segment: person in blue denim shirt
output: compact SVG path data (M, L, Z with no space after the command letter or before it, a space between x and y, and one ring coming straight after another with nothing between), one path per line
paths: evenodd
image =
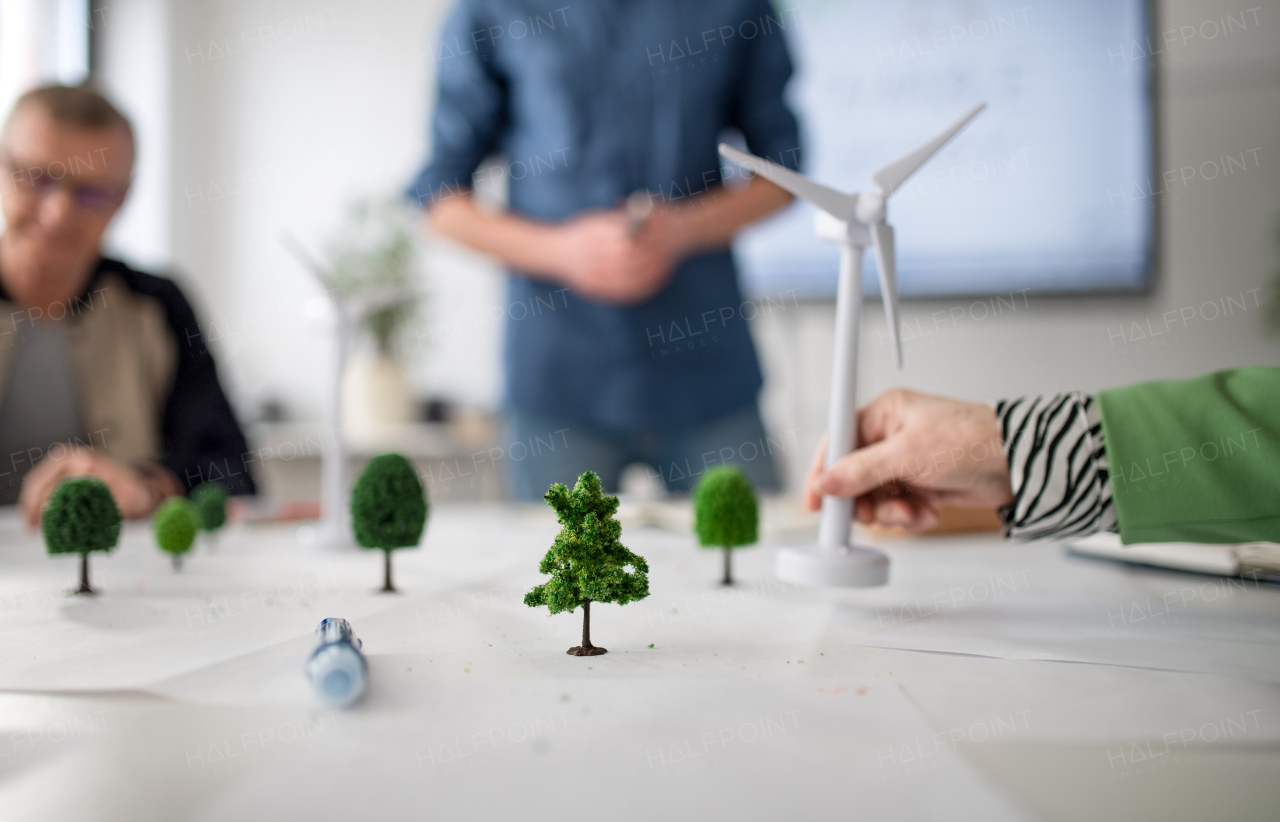
M793 69L785 41L788 17L763 0L597 0L568 6L553 0L459 0L431 52L437 67L437 96L430 124L431 157L409 189L437 232L499 259L509 270L504 352L509 478L513 497L538 500L552 481L571 484L581 470L594 470L611 490L627 463L644 462L670 491L688 491L707 467L724 462L739 463L762 490L778 487L774 440L766 437L756 403L762 380L728 243L741 227L789 203L790 195L760 177L725 187L716 145L728 135L752 152L794 169L800 162L798 123L782 98ZM497 212L476 206L471 191L474 172L495 153L505 157L509 207ZM621 204L635 191L649 191L654 207L642 224L629 219Z

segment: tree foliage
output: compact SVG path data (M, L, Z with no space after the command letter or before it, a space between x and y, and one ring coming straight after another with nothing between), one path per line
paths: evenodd
M412 286L416 278L416 252L413 221L401 200L396 198L380 202L362 201L349 205L345 222L337 231L329 248L329 267L326 279L339 293L348 298L390 289L402 289ZM373 336L379 353L389 356L394 354L403 329L417 311L420 298L410 297L371 311L365 315L364 325Z
M417 546L420 542L427 518L428 508L424 487L409 461L400 454L390 453L373 458L355 483L351 498L351 511L353 527L357 543L364 548L390 550Z
M191 491L190 499L195 509L200 530L212 532L216 531L224 526L227 518L226 509L228 493L226 488L221 482L204 482Z
M618 497L603 495L598 475L588 471L581 475L572 491L562 484L552 485L544 498L556 512L561 528L552 546L540 563L539 572L552 576L550 580L532 589L523 599L531 607L547 606L551 614L574 610L590 601L624 604L646 598L649 593L646 561L620 544L621 526L614 517L618 507Z
M705 547L734 548L755 543L758 539L758 507L753 486L739 467L726 465L707 470L694 492L695 530L700 544Z
M167 499L159 507L153 517L153 531L157 544L161 550L176 556L188 552L194 542L198 528L198 516L195 506L184 497L175 496Z
M42 529L48 553L87 553L93 551L109 551L117 544L121 528L122 515L106 485L95 478L71 478L63 481L55 490L42 516Z

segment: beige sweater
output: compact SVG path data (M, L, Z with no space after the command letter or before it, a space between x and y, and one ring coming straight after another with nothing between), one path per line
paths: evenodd
M108 457L135 467L156 460L161 452L160 431L165 402L171 390L179 354L159 300L132 292L118 273L106 272L95 281L90 292L69 302L63 309L63 316L55 320L66 323L81 406L79 411L95 447L102 447ZM7 386L9 363L24 326L34 321L32 313L7 300L0 300L0 401Z

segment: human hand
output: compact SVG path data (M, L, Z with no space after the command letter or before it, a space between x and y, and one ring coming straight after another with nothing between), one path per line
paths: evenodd
M824 495L856 498L855 515L860 523L902 527L912 532L925 530L937 523L937 508L942 505L994 508L1009 504L1013 498L1001 432L992 407L923 394L896 388L880 395L857 413L857 449L824 471L825 441L820 445L806 483L806 507L817 511Z
M574 291L587 299L606 303L630 305L645 301L665 287L682 255L681 239L683 235L678 222L668 209L655 208L636 235L630 236L628 220L624 211L592 212L579 216L555 229L555 243L563 281Z
M30 527L39 525L44 507L58 485L64 478L76 476L91 476L101 480L106 484L124 518L133 519L147 516L167 493L159 486L170 485L169 491L178 492L176 479L169 477L148 477L97 452L86 448L69 448L64 456L45 456L24 478L18 501L19 508Z

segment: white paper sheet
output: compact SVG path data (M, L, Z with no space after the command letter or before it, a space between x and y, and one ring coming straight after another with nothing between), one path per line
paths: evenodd
M416 695L419 710L339 716L336 728L264 768L204 818L212 821L257 818L524 818L565 815L550 808L580 808L595 817L624 820L837 818L853 814L862 818L942 819L963 809L967 818L994 820L1021 818L1018 811L986 787L955 753L947 735L937 735L890 681L773 682L651 680L646 682L580 679L561 682L441 684Z
M1141 622L1109 626L1096 606L1066 606L1021 599L942 616L925 617L902 630L873 635L858 642L877 647L1019 659L1100 664L1246 678L1280 683L1280 618L1270 613L1220 613L1196 611L1154 617L1144 610ZM1130 608L1132 614L1148 607L1143 602ZM1113 613L1121 613L1125 604L1116 603Z
M897 580L864 600L874 608L874 625L848 632L851 640L867 646L1014 659L1028 659L1110 665L1247 678L1280 683L1280 585L1125 565L1068 555L1065 546L1050 543L1021 547L1021 555L1006 554L1007 548L961 549L949 558L942 555L946 548L933 548L910 564L911 578Z

